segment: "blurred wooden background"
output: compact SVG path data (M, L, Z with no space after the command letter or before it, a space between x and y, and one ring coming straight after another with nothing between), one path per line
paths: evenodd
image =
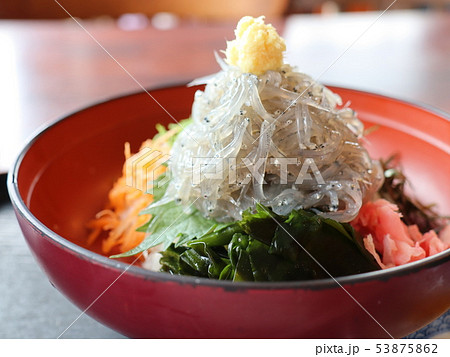
M289 0L57 0L73 17L88 18L106 15L117 17L125 13L141 13L150 16L160 12L170 12L184 18L197 18L207 20L234 20L240 18L244 14L259 16L263 14L269 17L281 16L286 10L289 4ZM47 19L64 18L68 16L54 0L0 0L0 18L33 19Z
M362 11L385 10L394 0L57 0L73 16L83 18L90 18L102 16L108 16L116 18L125 13L141 13L149 17L161 12L169 12L183 18L193 18L205 21L235 20L246 14L254 16L265 15L269 18L279 17L284 15L298 13L321 13L345 11ZM67 13L53 0L0 0L0 19L55 19L68 17ZM450 11L450 0L398 0L391 9L422 9L445 10Z
M288 13L306 13L311 12L315 13L344 11L344 12L367 11L375 11L384 10L395 0L290 0L290 4L288 8ZM416 9L445 10L450 11L450 0L398 0L390 9Z

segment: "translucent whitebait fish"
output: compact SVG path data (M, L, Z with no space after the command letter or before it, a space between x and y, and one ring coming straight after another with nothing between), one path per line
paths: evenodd
M363 202L380 188L383 178L379 163L371 159L359 142L363 132L363 125L349 107L337 109L342 103L340 97L305 74L296 72L289 65L285 65L278 71L269 71L259 76L245 73L220 61L222 69L218 74L195 81L195 84L206 83L205 90L196 93L192 111L193 123L180 134L173 147L169 167L172 179L164 200L174 200L188 206L195 201L195 206L206 216L221 221L239 220L244 210L255 205L255 201L271 207L275 213L284 215L295 209L314 209L321 215L346 223L356 216ZM308 177L304 171L304 162L308 163Z

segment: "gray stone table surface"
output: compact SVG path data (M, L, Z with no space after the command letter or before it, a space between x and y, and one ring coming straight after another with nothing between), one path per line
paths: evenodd
M57 338L82 312L52 286L32 255L24 239L16 218L11 204L6 197L6 188L4 182L4 175L0 181L0 293L0 338ZM102 325L86 315L82 315L61 337L65 338L124 338L120 334Z

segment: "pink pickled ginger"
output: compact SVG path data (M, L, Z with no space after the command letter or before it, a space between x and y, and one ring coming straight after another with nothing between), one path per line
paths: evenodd
M365 248L371 253L379 264L383 269L408 263L436 254L449 248L450 246L450 225L445 226L438 236L434 230L422 234L416 225L407 226L402 220L397 206L383 199L378 200L364 204L360 210L358 215L350 224L363 236Z

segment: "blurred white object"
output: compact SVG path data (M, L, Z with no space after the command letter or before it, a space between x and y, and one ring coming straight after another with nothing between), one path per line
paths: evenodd
M167 12L161 12L156 14L152 17L151 22L152 26L160 30L167 30L175 28L178 24L179 22L179 18L175 14Z
M117 24L119 28L125 31L132 31L141 30L147 27L149 27L148 26L150 22L148 18L145 14L139 13L127 13L120 16L117 21Z

